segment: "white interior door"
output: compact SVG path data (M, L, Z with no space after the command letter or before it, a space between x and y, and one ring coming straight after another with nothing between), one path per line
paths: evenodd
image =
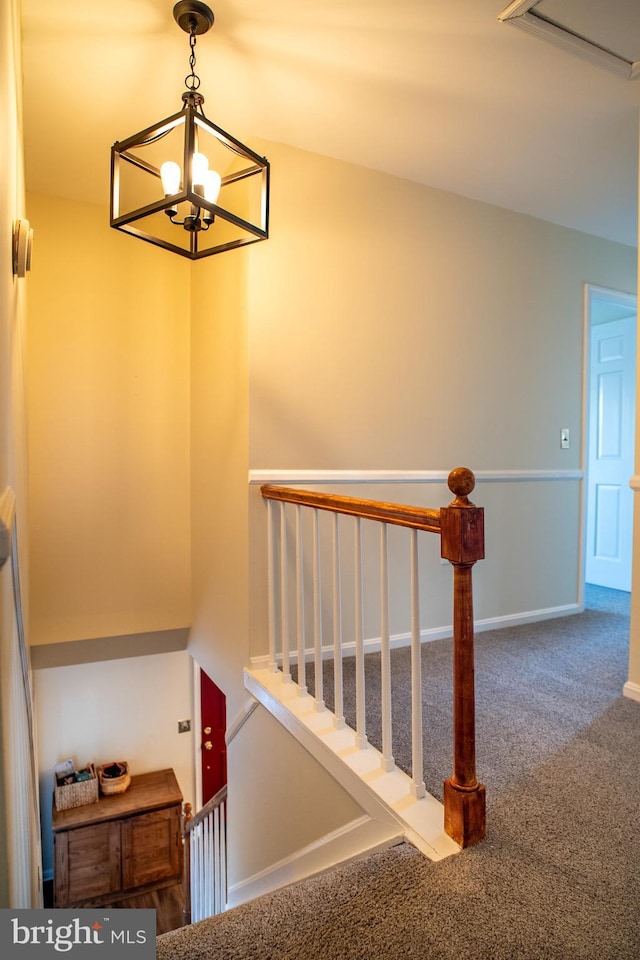
M587 500L586 582L620 590L631 591L633 493L628 485L634 470L636 316L591 326L590 334L589 417Z

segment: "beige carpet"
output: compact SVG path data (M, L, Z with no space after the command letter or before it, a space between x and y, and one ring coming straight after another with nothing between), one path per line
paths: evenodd
M628 595L607 591L589 591L592 609L573 617L479 635L477 669L479 748L478 773L488 788L488 837L482 844L434 865L406 844L276 893L207 921L158 938L158 960L217 960L366 960L412 958L447 960L637 960L640 956L640 705L620 696L626 677L628 634ZM446 703L451 650L448 640L425 645L425 700L438 715L429 721L445 734L451 721ZM401 761L407 697L402 693L405 650L393 656L398 705L394 713L397 759ZM436 758L428 763L431 790L449 773L448 750L438 748ZM376 657L371 657L368 674L375 677Z

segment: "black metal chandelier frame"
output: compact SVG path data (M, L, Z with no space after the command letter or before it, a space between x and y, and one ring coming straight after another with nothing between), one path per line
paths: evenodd
M151 243L194 260L268 238L270 171L269 162L206 117L203 110L204 97L197 91L201 80L195 73L195 37L210 30L214 20L214 14L207 5L196 0L182 0L174 6L174 18L181 28L190 34L190 73L185 79L186 91L182 93L183 106L180 111L113 145L111 152L111 226ZM182 173L180 187L177 192L126 210L121 209L121 176L129 166L162 182L161 168L136 152L160 140L182 127L183 143L181 154ZM205 197L202 187L194 183L193 160L204 134L213 136L216 142L241 162L239 166L220 176L220 193L215 202ZM259 214L252 220L224 205L225 187L258 177L259 189ZM162 231L149 229L149 222L156 213L164 213L177 230L181 228L182 245L161 235ZM226 231L220 241L205 242L217 224L226 224ZM182 219L177 218L181 204L185 212ZM235 228L236 235L229 237L230 229Z

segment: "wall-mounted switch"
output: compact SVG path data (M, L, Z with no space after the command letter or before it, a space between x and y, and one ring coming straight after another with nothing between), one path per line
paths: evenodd
M561 449L570 449L570 433L568 428L561 428Z
M178 721L178 733L190 732L191 728L191 723L190 719L187 719Z

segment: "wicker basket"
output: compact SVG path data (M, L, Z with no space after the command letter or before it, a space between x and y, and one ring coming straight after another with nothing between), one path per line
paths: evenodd
M91 779L64 785L59 785L55 782L54 790L55 808L59 811L73 808L98 801L98 781L93 764L88 764L87 768L91 771L92 775Z
M117 762L125 769L125 773L117 777L105 777L103 773L105 769L114 765L114 761L110 763L101 765L99 769L99 783L101 793L106 796L124 793L130 785L131 779L129 773L128 763L124 762Z

